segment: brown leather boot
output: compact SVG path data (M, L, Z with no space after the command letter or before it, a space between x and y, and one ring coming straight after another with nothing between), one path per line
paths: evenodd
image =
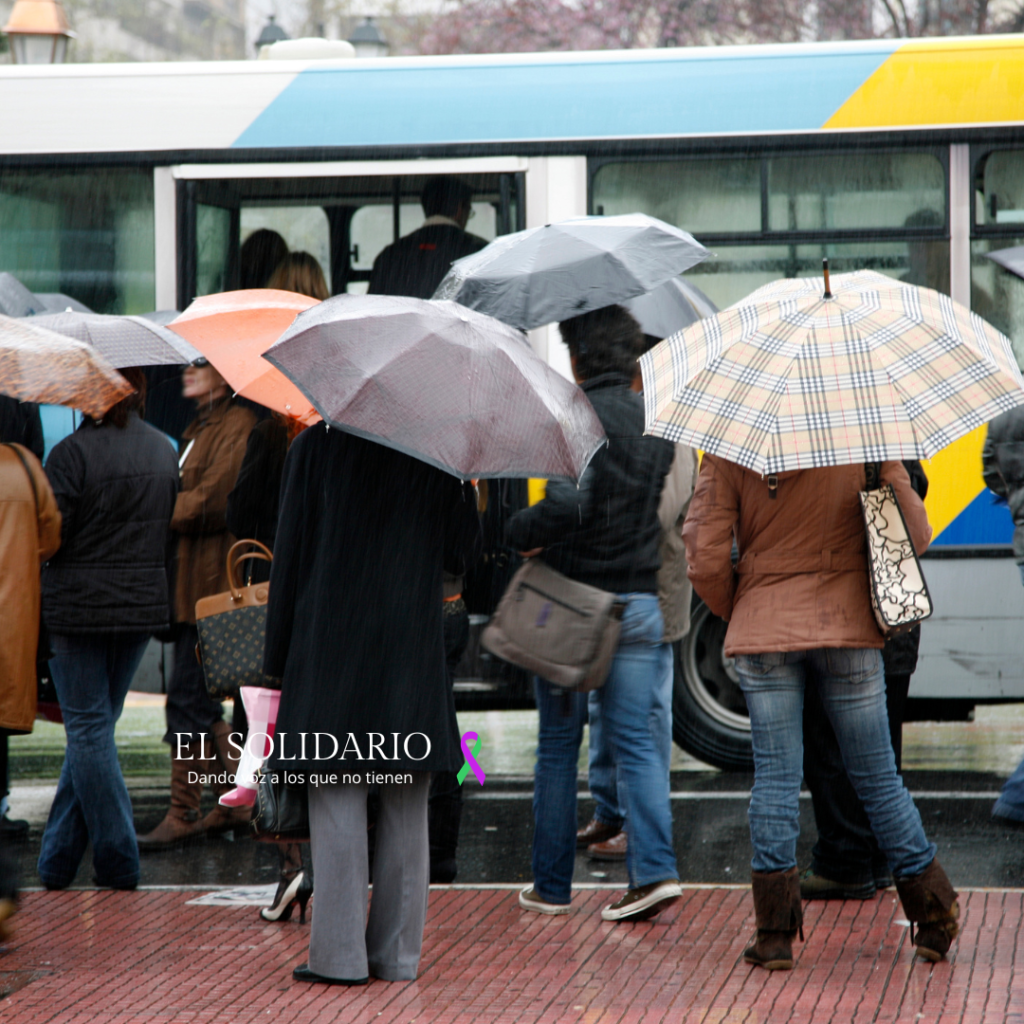
M189 772L202 773L205 769L200 756L199 744L195 743L180 751L186 758L192 756L192 760L172 758L170 787L171 793L171 804L164 819L150 833L136 837L140 852L168 849L185 842L199 838L202 834L199 817L199 811L202 788L201 782L189 782Z
M944 958L959 930L958 920L960 915L957 894L936 857L921 875L894 880L905 912L911 924L911 940L918 956L935 963ZM914 924L918 925L915 936Z
M793 966L792 943L798 932L802 941L802 909L798 869L794 868L784 872L752 872L752 886L757 930L754 943L744 951L743 958L746 962L771 970L790 970Z
M215 759L207 762L209 766L208 771L213 774L227 773L228 779L226 783L217 783L211 787L218 798L235 787L234 776L238 767L240 753L228 743L232 728L225 720L219 720L212 728L212 746ZM201 830L205 833L214 835L235 829L247 829L252 815L252 807L225 807L218 804L202 819ZM210 753L210 744L208 739L206 752Z

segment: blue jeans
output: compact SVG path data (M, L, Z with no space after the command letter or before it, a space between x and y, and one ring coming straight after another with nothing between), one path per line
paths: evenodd
M594 818L603 823L621 827L625 818L624 801L619 792L617 769L604 725L599 691L592 691L589 695L587 714L589 729L588 768L588 785L595 802Z
M630 839L626 861L631 888L679 877L672 842L672 822L669 795L669 770L671 746L672 661L669 645L661 643L663 623L655 594L631 594L620 596L628 602L622 622L621 639L605 686L596 692L607 739L616 762ZM547 902L569 904L576 846L577 812L577 765L588 701L587 695L567 692L538 678L535 684L540 723L533 807L535 820L533 855L534 890Z
M53 656L50 665L64 720L67 744L65 758L56 793L42 839L37 871L47 888L64 888L73 881L89 841L92 845L95 878L103 885L133 887L139 880L139 858L130 800L121 771L114 739L114 727L121 714L125 696L149 641L147 633L98 635L50 635Z
M896 878L915 876L923 872L935 857L937 847L927 841L917 808L897 772L887 718L881 652L872 649L822 648L810 650L737 656L736 666L750 715L756 775L749 810L750 830L754 853L752 869L762 872L784 871L796 866L796 844L799 831L799 796L803 762L803 701L805 684L815 686L836 737L848 777L867 814L873 832Z
M1004 785L998 799L992 809L993 816L1018 822L1024 822L1024 760L1023 759L1012 775Z

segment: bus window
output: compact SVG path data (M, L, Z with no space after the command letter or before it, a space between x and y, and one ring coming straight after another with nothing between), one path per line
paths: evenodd
M281 235L290 252L306 252L315 258L323 271L329 292L331 285L330 224L323 206L252 206L242 205L240 213L240 240L243 244L255 230L270 229Z
M9 271L33 292L63 292L100 313L136 314L151 311L155 305L154 209L152 171L117 168L58 171L43 169L0 169L0 271Z
M770 231L805 231L877 228L901 228L916 220L928 222L916 226L943 228L945 220L945 177L942 165L934 154L926 153L867 154L789 155L768 159L768 225Z
M760 160L743 158L738 159L697 159L689 161L651 161L607 164L597 171L593 185L593 210L598 215L616 215L641 211L682 227L699 237L700 233L757 232L761 230Z
M975 166L975 220L971 245L971 301L973 310L1010 338L1019 365L1024 366L1024 281L985 257L988 252L1024 245L1024 150L1005 149L985 153Z
M230 246L231 214L228 209L199 203L196 210L196 296L222 292L228 289L227 270Z
M598 163L592 177L591 206L597 215L644 211L692 232L716 254L688 273L720 308L736 302L761 285L780 277L820 276L822 256L829 256L833 271L874 269L904 281L950 293L950 250L947 230L945 169L935 152L803 154Z

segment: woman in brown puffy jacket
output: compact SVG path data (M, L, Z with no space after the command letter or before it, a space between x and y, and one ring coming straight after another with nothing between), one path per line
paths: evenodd
M729 622L724 653L734 658L750 716L756 773L749 812L753 848L752 875L757 935L743 958L768 969L792 968L792 943L802 921L796 854L803 753L802 714L804 686L815 686L837 736L846 769L891 868L907 917L918 926L915 941L918 954L932 961L943 958L958 930L956 894L923 831L919 814L896 769L887 721L881 652L884 642L871 610L864 530L858 494L866 485L865 467L857 465L795 471L766 478L715 456L706 455L683 531L692 583L713 612ZM892 483L917 552L923 551L932 537L926 514L901 462L881 463L881 483ZM733 565L734 540L740 557Z

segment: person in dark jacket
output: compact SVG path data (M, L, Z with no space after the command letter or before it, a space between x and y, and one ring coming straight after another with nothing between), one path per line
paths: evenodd
M816 687L807 686L804 698L804 775L811 794L818 837L812 852L812 862L800 879L801 896L805 899L868 899L894 883L885 855L881 852L863 807L845 770L836 736ZM901 769L903 719L911 676L916 668L921 631L919 623L907 632L886 638L882 654L887 717L897 771ZM913 489L923 501L927 493L929 481L919 460L903 460Z
M625 308L612 305L562 323L559 330L570 351L574 375L589 399L610 441L594 457L579 483L550 480L544 500L512 517L507 527L507 541L529 557L543 553L544 561L569 578L616 594L626 603L619 645L605 686L597 692L606 739L613 751L627 819L629 891L601 912L604 920L646 920L681 896L673 847L669 788L672 664L657 596L661 533L658 510L663 484L675 455L672 443L644 435L643 399L631 389L643 340L639 326ZM519 894L521 908L547 914L568 913L576 845L576 780L578 755L588 708L588 695L564 691L537 677L535 687L540 723L534 796L533 884Z
M295 439L286 460L267 615L264 673L283 680L271 770L307 773L312 854L317 887L308 962L293 972L299 980L362 984L370 974L385 980L414 979L417 973L428 895L427 797L430 771L456 771L463 763L453 698L446 676L442 624L442 575L474 550L480 530L473 488L423 462L365 439L316 424ZM369 783L379 782L381 806L373 865L374 896L367 924L366 797Z
M26 448L41 462L44 455L44 440L39 410L37 404L20 402L8 396L0 395L0 443L7 444L16 443ZM8 778L8 738L11 731L0 726L0 839L22 839L27 835L29 827L28 820L10 818L8 814L9 783Z
M1007 502L1014 521L1013 554L1024 583L1024 407L1019 406L991 420L982 452L982 466L985 483L994 493ZM1004 785L998 799L992 809L992 816L1000 822L1024 827L1024 759Z
M42 582L43 617L50 635L52 676L61 706L67 739L66 757L41 844L37 870L48 889L63 889L73 881L88 843L92 846L95 878L99 884L121 889L134 889L139 877L139 858L130 802L118 761L113 734L127 691L152 633L168 628L170 603L167 572L171 520L178 488L177 459L169 441L139 417L145 394L145 376L138 368L120 371L138 390L113 407L100 422L88 419L52 451L45 468L62 515L62 548L44 567Z
M457 177L437 176L427 179L421 197L421 202L426 219L420 228L383 249L374 261L368 290L370 294L402 295L427 299L431 297L454 261L478 251L486 245L486 241L464 231L472 212L472 190Z

